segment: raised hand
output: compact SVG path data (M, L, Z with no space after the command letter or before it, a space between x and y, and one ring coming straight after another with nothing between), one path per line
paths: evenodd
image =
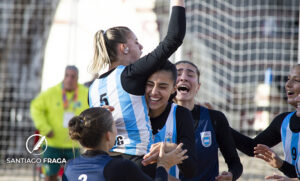
M173 151L166 153L165 150L165 143L161 143L163 144L161 145L158 159L157 163L157 167L161 166L165 168L167 171L174 165L183 163L181 162L189 157L184 154L188 151L185 149L186 150L182 150L182 148L183 144L181 142Z
M279 176L281 175L273 174L275 175L267 176L265 178L266 180L270 180L285 181L296 181L299 179L295 178L290 178L283 176Z
M271 166L275 168L280 168L282 166L283 162L283 160L279 158L279 156L271 149L267 146L262 144L258 144L255 148L254 146L254 153L256 158L259 158L265 161Z
M148 154L144 155L143 159L142 164L145 166L149 164L152 164L157 162L157 159L159 155L160 149L162 145L163 142L157 142L159 143L152 144L150 150L150 152ZM165 145L165 152L167 153L174 150L175 148L176 150L177 144L173 143L164 143Z

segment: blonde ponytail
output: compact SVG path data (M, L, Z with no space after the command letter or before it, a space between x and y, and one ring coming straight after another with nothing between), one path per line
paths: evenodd
M118 44L127 42L127 37L129 33L131 31L129 28L120 26L119 27L115 27L108 29L105 33L102 29L95 33L94 40L94 55L93 60L90 66L89 67L89 72L93 73L94 74L99 73L99 71L114 62L117 61L117 48Z

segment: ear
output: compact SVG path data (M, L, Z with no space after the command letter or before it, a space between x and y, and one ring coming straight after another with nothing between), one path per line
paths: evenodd
M172 90L171 94L174 94L175 93L177 89L177 85L175 85Z
M127 53L128 55L129 50L128 46L126 44L122 43L121 45L120 43L120 51L126 55Z
M197 92L198 92L200 88L201 84L200 81L197 86L197 90L196 88Z
M106 141L110 141L111 137L110 133L111 134L112 133L108 131L108 132L105 133L105 137L104 135Z

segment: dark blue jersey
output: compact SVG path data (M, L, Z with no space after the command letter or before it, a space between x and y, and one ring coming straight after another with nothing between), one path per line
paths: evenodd
M197 181L201 180L210 181L215 180L215 178L218 174L218 167L219 169L218 160L218 148L219 146L216 140L216 135L212 125L211 119L209 114L208 109L204 108L205 107L200 107L200 119L197 124L197 126L195 129L195 137L196 149L197 171L196 176L191 179L183 178L182 179L182 180L189 181Z
M79 157L69 161L66 165L65 170L63 177L63 181L152 181L154 180L147 175L132 162L128 160L120 158L116 159L110 157L106 152L100 151L89 150L83 155ZM167 171L162 167L158 167L156 170L155 181L168 181L168 176Z
M110 162L112 159L109 155L105 154L100 154L95 156L91 157L80 156L77 158L70 160L66 165L64 174L67 180L70 181L107 181L104 177L104 169L108 162Z

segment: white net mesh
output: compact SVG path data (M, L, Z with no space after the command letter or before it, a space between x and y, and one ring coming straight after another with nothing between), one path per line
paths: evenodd
M187 10L187 32L182 52L183 59L191 60L200 67L202 85L199 92L198 99L202 102L208 102L212 104L214 108L221 110L225 113L232 126L238 129L247 131L252 130L258 131L266 127L275 115L291 109L286 103L285 92L284 88L285 80L291 67L297 63L299 11L299 0L280 1L266 0L267 1L249 0L245 1L233 0L226 1L216 0L206 0L202 1L194 0L189 0L186 2Z
M32 168L33 164L7 164L8 159L27 158L33 157L26 151L25 143L27 138L34 133L35 130L29 114L29 103L40 90L40 84L43 61L44 50L50 27L52 20L58 1L54 0L43 0L39 1L31 0L1 0L0 5L0 94L0 176L7 175L23 176L28 174L33 175L25 169ZM0 180L8 180L5 178L0 178Z

